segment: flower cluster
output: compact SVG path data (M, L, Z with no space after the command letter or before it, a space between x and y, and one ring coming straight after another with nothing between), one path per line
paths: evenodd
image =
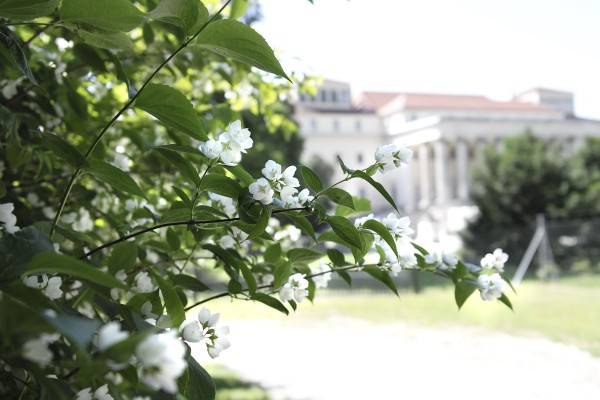
M248 189L254 200L264 204L269 204L273 203L275 194L278 193L280 199L286 207L302 207L314 199L310 194L309 189L304 189L298 193L298 188L300 185L298 179L294 176L297 168L294 166L290 166L283 170L281 165L270 159L262 170L263 177L252 183Z
M6 203L4 204L0 204L0 229L4 229L7 233L12 234L16 232L20 229L16 224L17 220L16 216L13 214L14 208L14 203Z
M332 275L330 266L322 262L321 262L316 266L311 266L311 271L313 275L312 278L316 288L318 289L327 287ZM313 276L318 273L320 275Z
M112 400L115 398L108 393L108 384L105 384L96 389L93 394L91 387L86 388L76 393L75 400Z
M508 254L504 253L502 249L498 248L491 253L486 254L480 261L481 267L484 269L495 269L499 272L504 272L504 266L508 259Z
M252 147L253 141L250 137L250 131L247 129L242 129L240 120L236 120L227 127L227 130L219 135L218 140L210 139L205 142L201 142L200 147L201 152L209 159L220 159L223 164L231 166L236 165L241 161L242 153L246 153L246 150Z
M182 341L177 338L175 332L170 331L163 333L149 336L142 341L136 346L135 355L140 363L140 377L141 381L151 388L157 390L161 389L169 393L176 393L178 388L177 384L177 380L183 373L188 365L185 359L186 350Z
M410 217L404 217L398 218L395 214L391 213L380 221L388 230L394 239L396 245L397 255L386 241L381 238L377 233L373 232L375 237L374 246L378 246L383 252L385 256L385 263L384 267L388 270L395 276L404 268L411 268L417 265L417 260L414 254L414 249L407 240L408 236L415 232L410 226ZM354 223L355 227L360 230L365 229L364 224L370 220L377 220L372 213L364 217L357 218Z
M426 264L433 265L438 269L444 271L451 271L455 269L458 262L458 258L454 254L446 252L442 252L439 256L436 252L432 252L424 256L424 260Z
M226 336L229 334L229 327L216 327L220 317L220 313L212 314L208 308L202 308L198 314L198 318L184 321L179 327L179 331L183 339L186 341L195 343L205 341L208 353L211 358L215 358L219 356L221 351L230 347L230 343Z
M507 283L498 273L495 273L490 275L486 275L486 274L478 276L478 281L477 281L480 292L481 297L483 300L490 301L500 298L504 293L506 289Z
M375 157L379 171L383 173L399 167L403 163L408 164L413 154L412 150L404 146L400 147L394 144L389 144L377 148L375 152Z
M121 330L121 326L120 323L114 321L108 323L104 325L99 329L97 334L95 343L97 348L102 352L106 350L112 346L126 339L130 335L126 332Z
M281 287L279 291L279 295L280 299L284 302L294 300L299 303L303 301L308 295L308 290L307 290L309 283L305 278L305 274L297 273L290 276L285 284Z
M37 289L43 290L44 295L53 300L59 299L62 296L63 292L60 288L62 284L62 278L57 276L49 278L46 274L41 274L41 280L37 275L33 275L26 278L23 281L26 286Z

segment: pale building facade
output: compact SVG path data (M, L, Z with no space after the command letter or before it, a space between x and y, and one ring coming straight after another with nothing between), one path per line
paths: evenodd
M452 242L452 247L457 247L455 233L463 228L467 219L477 211L468 200L471 187L470 172L476 165L486 145L499 146L504 138L520 134L529 129L537 136L562 146L566 152L572 152L588 136L600 136L600 121L579 119L573 113L573 97L571 93L545 89L533 89L523 93L508 101L494 101L481 96L370 92L364 92L351 99L349 85L342 82L324 81L315 97L300 95L295 114L305 141L304 162L308 163L316 155L336 168L330 181L335 182L344 178L335 158L340 155L349 168L360 169L373 163L375 148L390 143L408 145L414 152L411 164L385 174L378 173L375 178L383 184L395 200L402 213L411 217L419 236L424 240ZM357 180L340 186L352 194L370 198L375 213L385 214L391 210L384 198L366 182Z

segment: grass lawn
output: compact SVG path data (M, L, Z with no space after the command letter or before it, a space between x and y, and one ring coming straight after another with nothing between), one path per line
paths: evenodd
M217 389L215 400L270 400L268 393L255 383L245 381L245 380L225 367L219 364L208 364L204 366L215 382Z
M341 294L330 292L318 292L314 304L306 303L300 304L296 313L288 317L259 303L223 300L209 304L210 309L221 312L223 319L271 318L320 319L336 316L358 318L382 324L395 321L412 322L427 326L440 327L451 325L475 326L515 335L538 336L576 346L600 357L600 274L563 279L553 282L524 281L518 289L518 294L511 293L510 297L515 309L514 313L499 302L490 303L482 301L476 292L459 312L453 300L453 290L451 286L426 288L419 294L403 292L398 300L392 293L380 293L364 292Z

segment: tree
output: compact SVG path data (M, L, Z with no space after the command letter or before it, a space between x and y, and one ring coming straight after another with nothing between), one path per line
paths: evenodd
M394 213L381 221L367 216L352 222L354 199L337 184L359 178L371 185L398 211L388 191L376 181L377 174L406 163L410 150L389 144L377 150L372 164L363 170L344 169L344 179L327 186L311 168L278 163L269 156L259 172L244 169L245 156L269 137L253 141L252 132L241 123L267 126L263 132L292 133L294 125L278 108L294 84L264 39L252 28L236 20L245 10L246 1L146 0L0 0L0 88L0 175L0 398L102 399L164 398L213 399L216 391L211 377L191 355L190 345L203 346L213 359L229 347L228 330L206 306L217 297L256 302L287 314L306 299L313 301L316 290L334 272L350 282L350 272L362 270L398 294L391 276L403 268L443 275L456 285L455 300L459 308L476 290L484 300L498 300L511 307L502 273L504 253L490 254L483 266L467 265L451 255L438 256L409 241L408 220ZM302 236L286 242L272 224L273 216L283 216ZM344 208L343 213L330 212L317 202L324 197ZM207 278L216 270L224 284L212 289ZM313 244L329 242L342 249L315 250ZM364 257L373 249L379 254L378 262L368 263ZM307 218L312 217L324 230L318 236ZM296 172L303 177L306 187L301 187Z

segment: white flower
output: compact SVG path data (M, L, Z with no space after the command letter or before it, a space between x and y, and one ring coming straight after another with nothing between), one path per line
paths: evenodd
M311 202L314 198L314 196L311 196L310 193L308 189L304 189L298 193L298 200L301 205L305 205L306 203Z
M45 368L52 360L53 354L48 347L50 344L58 340L60 336L59 334L49 334L43 333L38 338L27 341L23 346L23 356L27 359L36 363L42 368Z
M88 210L82 207L79 211L79 219L73 222L72 226L74 230L84 232L91 231L94 226L94 221L90 218L90 214Z
M370 214L364 217L358 218L357 218L354 223L354 224L357 229L361 229L366 221L373 219L375 219L374 216L374 214Z
M500 272L504 272L504 266L509 257L508 254L504 253L502 249L496 248L492 254L488 253L485 257L481 259L481 264L482 268L487 269L492 269L494 268Z
M54 276L56 277L51 277L48 281L48 283L43 292L47 297L53 300L57 299L61 297L63 293L60 287L62 283L62 279L60 277Z
M202 330L198 320L186 320L180 325L179 330L184 340L190 342L198 342L202 341L205 337Z
M220 317L220 313L212 314L211 312L208 308L204 307L199 311L198 315L198 319L200 323L204 328L209 327L215 327L218 322Z
M186 350L184 344L175 336L175 332L172 331L168 332L149 336L142 341L136 346L135 353L141 365L141 374L140 378L143 383L155 390L161 389L169 393L175 393L177 390L177 378L182 375L187 365L184 358Z
M285 169L285 170L282 175L282 180L283 184L287 186L298 187L299 183L298 179L294 177L297 168L294 166L290 166Z
M207 350L210 357L214 359L220 355L221 351L226 349L230 347L231 345L229 341L226 337L230 332L228 327L220 327L212 330L210 338L211 342L210 344L207 344Z
M170 316L166 314L164 314L157 318L156 325L157 328L165 329L169 329L173 326Z
M288 202L297 191L296 187L290 186L284 186L279 190L281 200L285 202Z
M278 181L280 180L282 176L281 171L281 165L272 160L270 160L266 162L265 166L262 170L262 173L264 177L271 181Z
M38 276L34 275L28 277L23 280L24 284L30 288L41 289L45 288L48 282L48 278L46 274L41 275L42 281L40 282Z
M111 396L108 392L108 386L109 385L105 384L101 386L94 392L94 397L92 397L96 400L114 400L113 396Z
M415 231L409 227L410 223L410 217L405 217L397 218L393 213L389 213L387 217L382 220L382 224L386 226L392 235L394 235L397 239L403 236L412 234Z
M437 253L436 252L432 252L424 256L424 260L426 264L432 265L436 265L434 266L439 267L441 264L442 263Z
M121 325L117 322L113 321L106 324L101 327L98 331L96 342L96 347L102 352L109 348L115 344L124 340L129 336L129 333L121 330Z
M491 301L500 298L506 290L506 281L504 281L498 273L490 275L480 275L478 278L478 285L482 299L487 301Z
M83 389L76 393L75 398L75 400L92 400L91 386L87 388Z
M389 144L377 148L375 152L375 158L379 166L379 172L386 172L399 167L403 163L408 164L408 163L412 157L413 152L406 147L399 147L394 144Z
M331 269L326 263L320 262L317 267L311 267L312 274L321 273L321 275L313 276L312 279L314 283L316 288L326 288L328 285L328 283L331 279Z
M150 277L149 277L147 272L143 271L141 271L134 277L137 291L143 293L147 293L151 292L155 290L155 287Z
M4 228L8 233L12 234L16 232L20 229L16 224L17 220L16 216L13 214L14 208L14 203L6 203L4 204L0 204L0 223L4 223Z
M241 129L241 120L237 120L229 124L226 132L222 133L219 137L219 141L224 142L229 142L233 150L240 152L245 153L247 149L251 148L253 144L253 141L250 137L251 132L247 129Z
M209 159L214 159L220 157L223 150L223 146L222 143L213 139L210 139L206 142L200 142L200 148L201 152Z
M272 274L266 274L262 276L260 280L262 285L271 285L274 281L274 275Z
M283 302L292 300L293 299L300 304L308 294L308 290L307 290L309 283L305 278L305 274L297 273L288 278L288 281L280 288L279 293L279 297Z
M269 181L264 178L260 178L249 186L249 191L252 196L254 200L258 201L263 204L271 204L273 201L274 192L270 185Z

